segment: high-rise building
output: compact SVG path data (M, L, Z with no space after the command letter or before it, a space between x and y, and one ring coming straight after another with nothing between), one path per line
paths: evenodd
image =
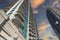
M38 38L38 33L37 28L33 14L31 6L30 8L29 19L29 40L37 40Z
M26 0L24 1L24 0L17 0L16 2L12 3L12 5L8 6L6 8L0 10L0 39L3 40L5 39L5 40L25 40L26 35L25 36L24 29L22 29L24 27L22 26L23 24L22 23L24 22L22 20L24 20L23 17L25 12L24 11L27 11L24 9L24 6L26 8L27 5L26 4L27 4L27 1ZM26 2L26 3L25 3ZM18 14L19 14L19 15ZM2 18L1 18L2 17ZM20 17L20 18L19 17ZM19 19L18 18L19 18ZM15 21L16 21L16 22ZM21 27L22 27L22 28ZM21 30L22 29L22 30Z
M5 8L0 10L0 39L3 40L30 40L28 39L33 40L37 40L38 39L38 35L37 37L38 33L36 23L35 24L34 17L32 11L32 7L31 9L30 2L27 0L16 0L12 3L10 4L13 4L6 7Z
M51 6L50 8L49 6L46 12L47 13L47 17L52 27L59 38L60 38L60 10L58 8Z

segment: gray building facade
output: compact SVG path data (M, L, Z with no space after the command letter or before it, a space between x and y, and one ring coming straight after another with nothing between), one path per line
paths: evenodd
M36 36L38 35L37 28L33 14L31 6L29 1L27 0L17 0L15 1L11 4L11 5L6 7L6 8L0 10L0 39L3 40L37 40L38 37Z

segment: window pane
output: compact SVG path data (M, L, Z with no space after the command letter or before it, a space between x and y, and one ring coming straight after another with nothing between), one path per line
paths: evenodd
M4 40L1 36L0 39L0 40Z

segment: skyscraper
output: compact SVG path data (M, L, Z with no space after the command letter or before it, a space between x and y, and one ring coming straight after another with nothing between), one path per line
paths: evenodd
M6 7L6 8L0 10L0 37L1 37L1 40L3 40L3 39L7 39L7 40L25 40L25 37L24 34L22 32L24 32L24 30L22 29L22 31L21 31L21 28L20 28L23 22L22 21L23 19L22 17L25 16L23 14L26 12L23 12L23 11L27 11L24 9L24 6L25 8L27 7L25 5L27 4L25 2L28 2L26 0L24 1L24 0L19 0L13 3L12 5ZM19 23L17 24L15 21L17 21ZM21 8L20 6L22 6ZM22 11L23 13L21 13ZM16 20L16 18L18 19ZM15 23L16 23L16 26ZM23 10L21 11L21 10ZM2 19L1 18L2 17ZM23 26L22 27L23 28ZM2 39L2 38L4 38ZM20 9L20 10L19 9ZM19 12L20 11L20 12ZM19 15L18 14L19 14ZM17 15L18 15L18 16ZM22 16L23 15L23 16ZM20 18L19 17L20 17ZM19 19L18 18L19 18ZM21 20L22 19L22 20ZM19 20L20 20L20 21ZM21 23L22 22L22 23ZM20 25L19 25L20 24Z
M34 17L31 6L30 5L30 9L29 18L29 40L37 40L38 38L38 33L37 28Z
M14 1L16 2L12 3L12 5L8 6L5 8L0 10L0 39L3 40L3 39L8 40L30 40L28 39L33 40L37 40L37 27L35 23L33 15L31 5L30 7L30 2L27 0L17 0L19 1Z
M60 10L58 8L51 6L50 8L49 6L46 12L47 13L47 17L52 27L59 38L60 38Z

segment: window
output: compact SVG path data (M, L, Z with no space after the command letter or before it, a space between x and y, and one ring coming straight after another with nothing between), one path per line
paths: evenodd
M6 38L1 35L0 36L0 40L8 40Z
M0 40L4 40L1 36L0 39Z
M19 19L23 22L24 22L24 19L18 14L16 14L15 17Z

